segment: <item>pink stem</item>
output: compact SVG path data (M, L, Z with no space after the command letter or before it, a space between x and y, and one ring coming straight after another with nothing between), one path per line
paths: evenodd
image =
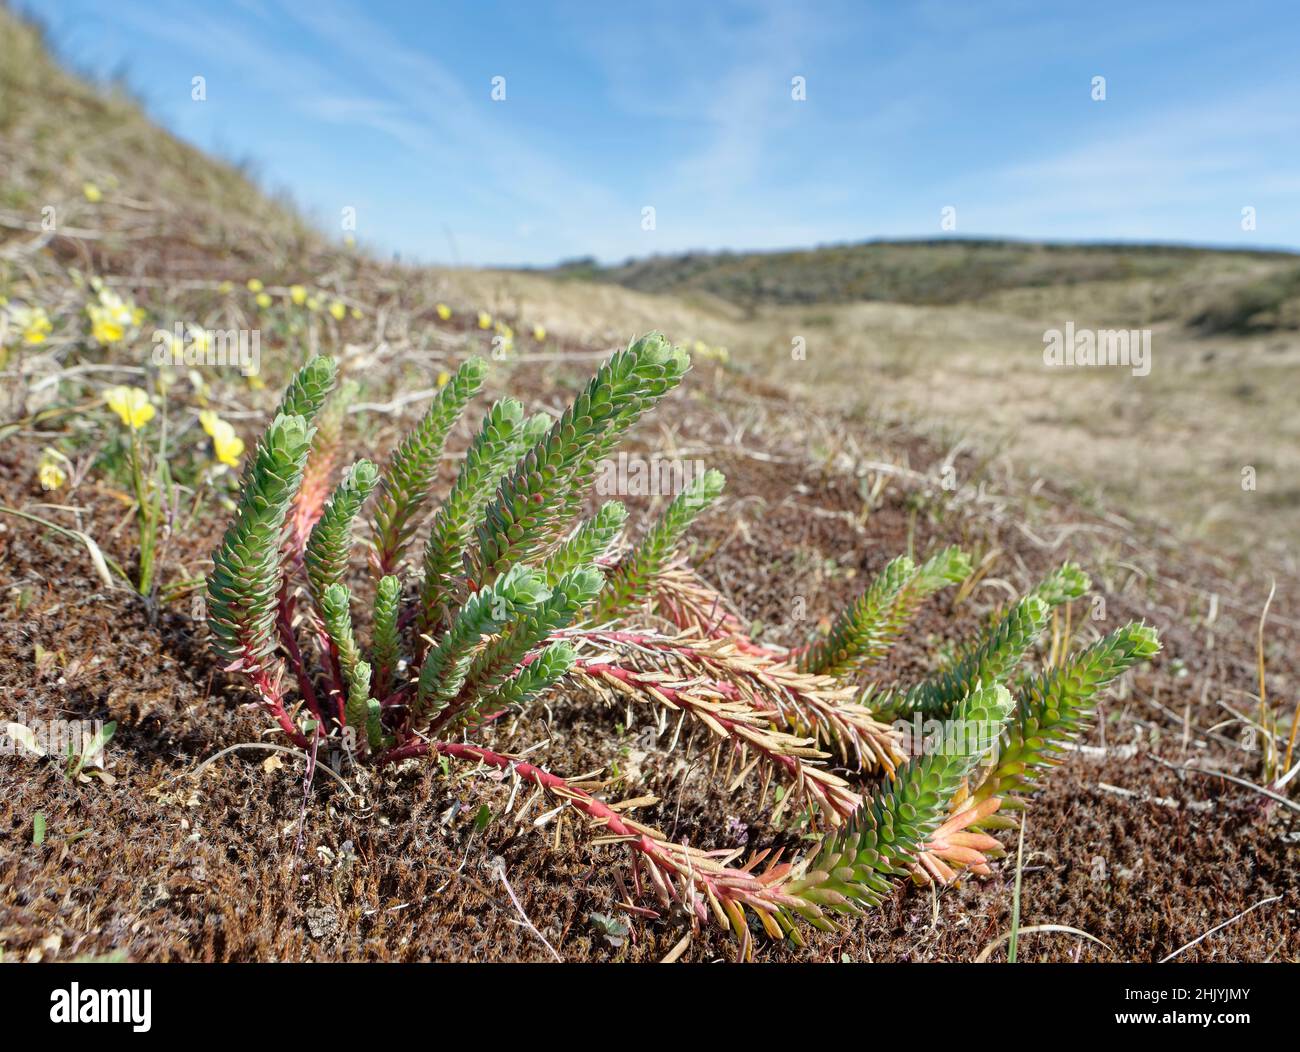
M508 757L479 746L463 743L418 741L391 749L380 758L380 763L392 763L434 752L455 758L473 760L504 770L511 770L522 778L549 791L563 793L578 810L601 823L614 835L629 838L632 847L646 855L660 867L676 873L677 865L655 840L627 823L619 812L585 791L572 786L560 777L526 762Z
M310 675L307 670L292 624L294 608L294 600L290 590L288 575L283 578L278 599L277 629L281 643L288 654L302 695L306 704L319 724L324 728L325 722L315 692Z
M280 690L265 669L258 665L251 672L251 678L264 703L270 710L287 736L299 747L306 748L309 743L308 739L299 731L285 709Z

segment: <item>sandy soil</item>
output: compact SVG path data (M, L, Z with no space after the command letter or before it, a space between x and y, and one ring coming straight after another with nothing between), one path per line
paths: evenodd
M566 960L658 960L690 930L682 916L645 916L625 907L626 858L615 847L594 848L576 815L535 826L546 805L506 815L511 783L482 770L415 764L378 776L346 772L362 801L318 775L303 809L303 763L256 750L231 753L190 778L201 761L234 744L270 740L242 685L218 672L184 601L154 612L126 590L105 591L79 545L14 519L0 520L0 685L7 715L118 720L108 754L113 783L73 784L54 761L0 757L0 939L6 959L257 960L542 960L551 956L512 906L501 871L527 915ZM1062 934L1025 935L1022 960L1157 960L1254 904L1272 900L1179 956L1179 960L1294 960L1300 951L1296 815L1220 778L1169 769L1191 763L1257 781L1259 754L1242 747L1242 727L1219 703L1251 713L1256 597L1195 549L1158 547L1040 487L1032 498L997 496L990 479L980 499L955 499L897 474L866 504L871 462L934 473L942 453L917 439L808 415L775 392L702 368L639 440L707 456L730 476L727 504L696 527L696 557L704 573L774 640L793 643L812 627L789 622L795 588L816 616L828 615L895 552L953 541L997 556L983 586L955 609L949 595L932 604L880 674L912 681L933 666L950 634L969 632L1003 600L1068 554L1085 563L1106 600L1106 622L1076 624L1080 641L1133 617L1158 625L1166 650L1107 701L1102 722L1052 776L1030 809L1025 841L1023 924L1066 924L1094 935L1104 946ZM559 692L541 709L489 731L489 742L570 775L603 767L611 800L651 792L662 800L641 817L692 843L716 847L781 841L751 785L729 797L686 743L671 754L645 734L650 721L575 692ZM759 960L970 960L1009 927L1012 873L1005 861L993 876L940 892L904 886L875 913L833 935L810 935L803 949L758 938ZM1295 693L1300 652L1295 610L1275 602L1268 625L1269 684L1276 697ZM40 499L25 467L33 453L24 441L8 442L0 466L0 502L13 507ZM122 505L87 485L75 495L84 527L103 537ZM729 938L706 929L694 934L683 960L728 957ZM176 557L201 561L220 528L211 520ZM539 372L522 369L513 380L549 402ZM35 813L46 816L45 843L32 844ZM107 552L126 562L133 553L112 541Z

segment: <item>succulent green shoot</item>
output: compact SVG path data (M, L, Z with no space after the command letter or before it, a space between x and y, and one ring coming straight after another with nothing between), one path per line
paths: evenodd
M581 523L574 533L548 556L543 567L548 584L553 584L573 570L585 565L593 565L607 553L626 521L627 511L621 501L604 502L592 518Z
M376 587L371 632L371 654L376 692L382 697L389 689L401 659L401 641L399 628L401 589L400 580L395 576L389 575L380 579Z
M394 572L418 524L418 513L427 500L430 488L436 477L440 459L447 437L468 402L481 389L488 367L481 359L473 358L466 361L436 396L418 425L398 448L382 476L379 495L372 521L373 564L376 578Z
M423 575L420 587L419 628L425 634L444 621L454 597L466 547L473 535L474 523L500 479L513 465L519 435L525 426L523 405L512 399L505 399L492 406L468 451L455 484L434 518L423 554Z
M544 551L569 524L594 474L596 458L648 409L679 382L689 366L688 355L655 332L639 340L604 363L588 385L503 480L477 529L478 549L471 566L475 585L482 587L517 563L526 561Z
M610 578L595 615L598 621L631 612L653 594L655 580L669 562L685 533L703 510L716 501L725 487L725 476L717 470L708 470L696 478L673 499L659 519L640 542L620 563Z
M964 651L958 659L930 679L905 693L883 702L875 708L877 718L908 717L915 713L927 718L943 718L959 700L982 683L1001 682L1014 672L1027 651L1038 639L1046 623L1049 608L1042 599L1030 594L1008 609L974 646Z
M250 459L247 479L234 521L213 557L213 569L207 580L208 611L215 649L229 668L258 669L271 659L276 645L277 599L281 583L280 544L286 518L310 448L312 429L302 416L277 416Z
M347 570L349 553L352 546L352 523L378 482L378 472L374 464L367 460L360 460L350 468L334 491L312 531L306 549L304 561L313 596L323 596L330 586L342 582Z
M427 713L435 713L456 697L463 685L477 646L486 637L499 631L519 614L545 602L551 594L540 574L531 568L519 566L513 568L487 588L472 595L461 608L449 629L429 652L421 668L414 714L418 719Z

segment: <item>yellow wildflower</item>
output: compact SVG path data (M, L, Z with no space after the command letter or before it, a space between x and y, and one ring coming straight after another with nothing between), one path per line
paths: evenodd
M357 307L353 307L350 311L351 317L356 320L360 320L363 316L363 312Z
M45 447L38 462L38 480L43 490L52 491L60 488L67 482L67 475L62 465L67 462L67 458L50 447Z
M303 305L307 298L307 290L301 285L294 284L290 287L289 291L291 300L294 304L299 306Z
M212 438L215 455L220 462L231 467L236 467L245 448L243 440L238 437L230 423L220 418L214 411L204 410L199 415L201 425L207 434Z
M119 323L92 309L92 339L102 346L117 342L123 339L125 335L125 328Z
M186 326L192 351L194 356L192 360L200 360L206 357L211 344L211 338L207 330L191 323Z
M314 296L312 296L307 298L306 305L309 310L314 312L319 310L321 304L319 298Z
M542 325L538 324L533 327L533 337L536 342L540 343L544 343L546 339L546 330Z
M508 353L513 350L514 342L514 332L512 328L503 322L497 322L494 327L497 336L493 338L494 349L501 353Z
M249 291L256 294L264 291L264 283L258 278L249 278L246 284Z
M478 327L485 330L492 327L492 319L490 315L483 311L478 311L477 321Z
M29 345L35 345L43 343L52 330L52 324L45 310L40 307L30 307L18 305L9 305L6 310L10 324L22 334L23 342Z
M440 388L445 386L451 380L451 374L446 371L441 371L437 376L436 381L436 385Z
M329 313L337 320L341 321L346 317L347 309L345 305L341 301L335 300L330 304Z
M451 318L452 314L450 307L443 303L438 303L436 306L436 313L440 320L445 321L449 320Z
M120 295L97 283L98 302L87 304L87 311L92 323L92 337L96 343L106 346L123 340L130 329L139 325L144 320L144 311L129 300L124 300Z
M223 295L228 294L233 290L233 285L229 280L224 280L218 284L218 292Z
M259 292L255 298L255 301L258 307L262 309L268 309L272 304L272 298L267 292Z
M93 182L87 182L83 184L83 193L86 200L91 203L99 203L102 199L102 192Z
M139 429L155 416L155 408L150 404L147 392L140 388L124 386L116 386L106 391L103 396L107 404L131 430Z

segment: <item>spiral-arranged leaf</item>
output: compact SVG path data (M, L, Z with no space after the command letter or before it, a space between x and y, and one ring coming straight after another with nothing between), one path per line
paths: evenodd
M446 439L467 403L481 387L488 367L481 359L474 358L465 362L438 394L418 425L399 447L383 475L373 519L373 563L376 578L387 575L395 569L418 523L417 514L425 502L435 477Z
M612 574L600 599L595 615L598 620L604 620L627 613L635 609L653 594L657 577L666 566L686 531L702 511L720 496L725 486L725 478L720 471L709 470L695 479L675 497L638 545L620 562Z
M456 576L461 569L464 551L473 534L474 521L503 475L513 466L512 454L524 425L524 406L512 399L505 399L492 405L468 451L455 484L434 518L423 554L423 576L420 587L419 626L421 632L428 632L443 621L456 590Z
M342 581L347 570L349 552L352 546L352 525L356 516L378 482L378 471L369 460L361 460L351 467L337 486L312 530L307 545L304 560L312 595L318 606L329 587Z
M213 569L207 580L208 610L215 648L229 668L253 669L263 667L273 653L276 640L277 598L281 583L280 550L287 512L300 480L313 432L303 416L277 416L254 452L235 519L213 557Z
M690 363L687 354L656 333L642 338L603 364L586 388L507 475L486 510L482 524L477 528L478 550L471 563L475 584L481 587L511 567L534 556L554 542L573 517L576 505L594 474L596 456L630 427L648 408L680 381Z
M451 626L425 658L419 675L417 700L413 712L416 721L430 713L435 713L456 697L464 683L477 646L483 638L497 632L522 613L545 602L551 595L539 573L531 568L519 566L513 568L487 588L471 596L458 612Z

